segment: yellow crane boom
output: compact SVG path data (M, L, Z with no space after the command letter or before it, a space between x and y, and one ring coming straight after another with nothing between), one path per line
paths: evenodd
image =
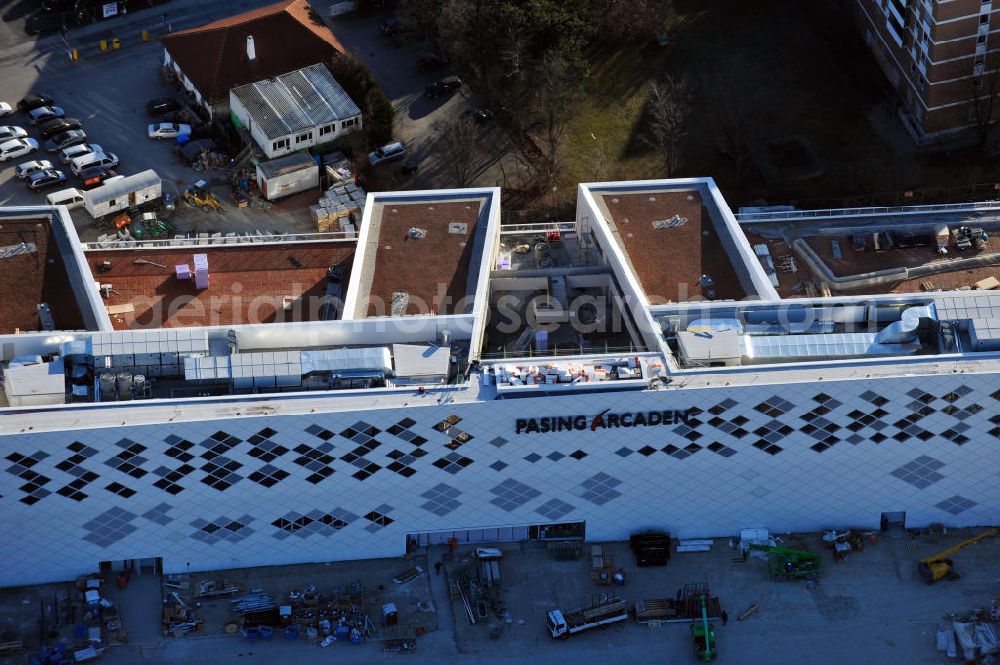
M1000 531L994 527L984 532L959 543L945 550L921 559L918 565L918 573L930 584L946 577L957 580L958 574L954 572L951 561L948 557L977 542L997 535Z

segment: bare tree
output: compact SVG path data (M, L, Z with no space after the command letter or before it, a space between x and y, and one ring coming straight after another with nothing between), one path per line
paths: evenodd
M1000 70L995 70L969 79L970 97L974 111L974 118L979 136L980 146L985 145L989 137L990 126L995 119L997 95L1000 95Z
M579 82L575 80L573 68L560 52L556 51L547 54L540 65L536 77L536 95L534 109L534 120L538 129L539 140L537 144L540 153L535 161L538 184L546 190L555 185L561 168L562 148L567 123L571 115L572 102L579 93Z
M474 178L476 165L480 155L479 133L476 124L465 114L445 124L437 124L435 128L439 137L437 141L438 153L456 188L461 188L469 186Z
M653 85L648 103L650 121L647 133L642 137L645 142L659 152L666 178L672 176L680 165L681 155L680 142L685 134L684 124L691 107L691 95L685 78L676 79L668 75L662 80Z

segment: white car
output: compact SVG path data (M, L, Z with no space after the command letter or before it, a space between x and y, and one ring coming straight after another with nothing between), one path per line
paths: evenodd
M74 158L93 153L104 153L103 147L97 144L89 144L85 143L68 147L62 150L61 155L61 161L66 164L70 163Z
M0 101L0 117L4 117L10 115L14 113L14 108L10 104L6 102Z
M117 156L112 153L91 153L72 159L70 163L72 172L78 176L83 169L94 166L99 166L107 168L114 168L118 166L119 161Z
M52 163L47 160L34 160L32 161L24 162L16 167L15 174L18 179L23 179L37 172L48 169L54 168Z
M55 106L43 106L30 111L28 114L29 124L36 125L49 119L65 117L65 112L61 107Z
M0 161L4 161L29 154L38 148L38 144L36 140L31 138L15 138L17 139L7 140L0 144Z
M148 136L152 139L170 139L175 138L180 135L191 135L191 125L172 123L156 123L148 125Z
M28 134L26 130L20 127L14 126L0 126L0 141L7 141L11 139L27 138Z

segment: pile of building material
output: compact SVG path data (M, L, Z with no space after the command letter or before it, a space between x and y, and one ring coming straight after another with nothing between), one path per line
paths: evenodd
M363 216L365 203L366 191L352 182L347 182L335 184L325 191L323 196L319 199L318 204L309 206L310 212L319 232L347 232L352 238Z
M997 617L997 601L993 601L993 609L975 609L964 615L948 615L945 622L939 625L936 637L937 650L945 653L952 658L960 657L966 662L979 662L990 663L997 662L997 655L1000 651L1000 643L992 623Z

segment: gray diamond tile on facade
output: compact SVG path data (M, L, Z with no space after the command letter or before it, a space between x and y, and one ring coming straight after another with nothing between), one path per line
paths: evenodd
M88 533L83 539L102 547L107 547L136 531L138 529L130 523L138 517L135 513L114 506L82 526Z
M939 460L926 456L921 456L892 471L891 475L920 489L926 488L944 478L942 474L937 471L946 465Z
M461 495L461 491L444 483L439 483L438 485L422 493L421 497L429 500L420 506L429 512L439 516L444 516L456 509L461 505L457 498Z
M541 492L514 479L508 478L490 490L496 497L489 502L508 512L519 508L529 501L540 496Z
M169 504L161 503L143 513L142 516L146 519L162 526L169 524L173 519L167 515L172 508Z
M586 500L596 505L601 506L614 499L623 495L614 488L621 484L621 481L603 472L600 472L583 481L577 489L577 493Z
M958 495L957 494L934 505L940 509L953 515L957 515L969 509L978 505L976 502Z
M535 512L552 521L558 521L574 510L573 506L554 497L537 508L536 507Z

